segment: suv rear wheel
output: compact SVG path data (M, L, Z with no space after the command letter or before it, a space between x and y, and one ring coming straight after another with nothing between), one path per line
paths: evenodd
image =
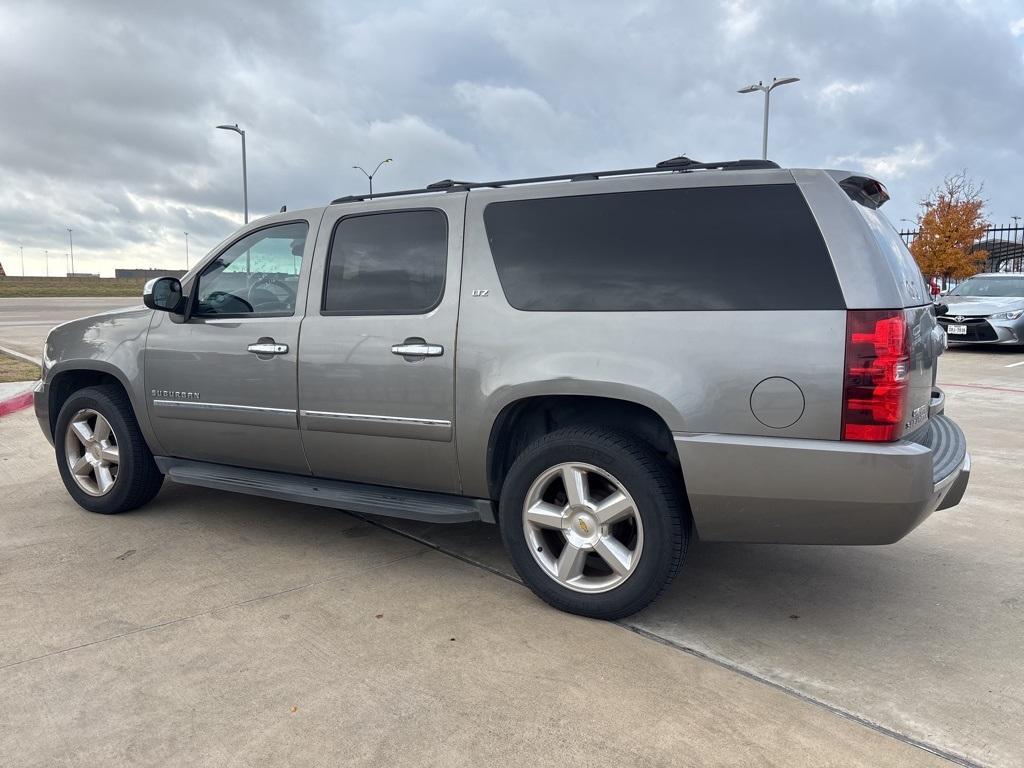
M596 427L574 427L558 430L536 441L517 458L506 478L500 499L499 520L504 543L519 575L537 595L556 608L595 618L616 619L640 610L656 598L678 572L689 538L689 517L678 472L648 444L627 433Z
M104 385L80 390L71 395L62 407L57 418L54 443L59 472L69 493L78 504L89 511L107 514L123 512L142 506L153 498L160 489L163 478L141 434L129 400L123 391L116 386Z

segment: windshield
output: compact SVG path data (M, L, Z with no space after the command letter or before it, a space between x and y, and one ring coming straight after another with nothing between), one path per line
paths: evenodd
M997 277L971 278L957 286L949 295L954 296L1003 297L1024 297L1024 277L1020 276Z

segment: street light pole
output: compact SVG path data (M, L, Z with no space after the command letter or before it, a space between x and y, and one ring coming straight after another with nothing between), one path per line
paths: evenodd
M25 270L24 257L24 253L23 246L19 243L19 248L21 263L22 273L22 277L26 277Z
M761 81L741 88L737 92L742 94L760 91L764 93L763 130L762 147L762 159L767 159L768 126L769 122L770 92L775 88L779 86L799 81L799 77L786 77L784 78L774 78L770 84L766 85Z
M186 230L184 233L185 240L186 260L186 272L189 267L189 234Z
M767 159L768 122L769 121L770 103L770 98L771 88L766 88L764 91L763 129L762 133L763 137L762 148L762 159Z
M360 166L356 165L351 168L359 170L368 178L369 184L369 194L372 198L373 192L373 179L382 165L393 162L392 158L386 158L378 163L373 172L369 173Z
M71 271L73 275L75 272L74 259L73 248L73 244L72 229L68 228L70 253L71 265Z
M216 126L217 128L232 131L238 133L241 138L242 160L243 190L244 222L247 225L249 221L247 195L247 169L246 152L245 131L239 128L238 123L231 125L222 125Z
M49 276L48 265L48 250L44 250L45 266L45 274L47 278Z

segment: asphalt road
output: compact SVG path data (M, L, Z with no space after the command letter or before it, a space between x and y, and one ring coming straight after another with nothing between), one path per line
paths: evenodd
M304 757L314 762L517 763L581 762L885 765L934 759L926 749L968 765L1024 764L1024 528L1019 477L1024 458L1024 364L1019 351L949 350L940 364L948 411L967 433L975 469L962 505L934 515L901 543L885 547L798 547L696 543L673 588L653 607L617 627L549 611L513 580L493 526L429 526L379 521L400 535L336 512L167 484L151 508L114 519L86 514L73 505L61 489L50 451L27 413L0 420L0 616L0 692L10 709L0 716L0 761L31 744L39 764L78 752L116 762L130 752L146 764L187 763L193 758L231 764ZM38 331L0 321L0 345L8 346Z
M48 298L0 298L0 347L5 347L38 360L41 355L41 348L47 334L52 327L71 320L112 309L143 304L140 297L70 297Z

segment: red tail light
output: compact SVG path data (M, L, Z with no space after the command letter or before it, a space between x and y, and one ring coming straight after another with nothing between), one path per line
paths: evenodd
M909 337L906 316L902 310L854 310L848 312L845 364L844 399L842 434L844 440L883 442L898 439L903 421L909 386Z

